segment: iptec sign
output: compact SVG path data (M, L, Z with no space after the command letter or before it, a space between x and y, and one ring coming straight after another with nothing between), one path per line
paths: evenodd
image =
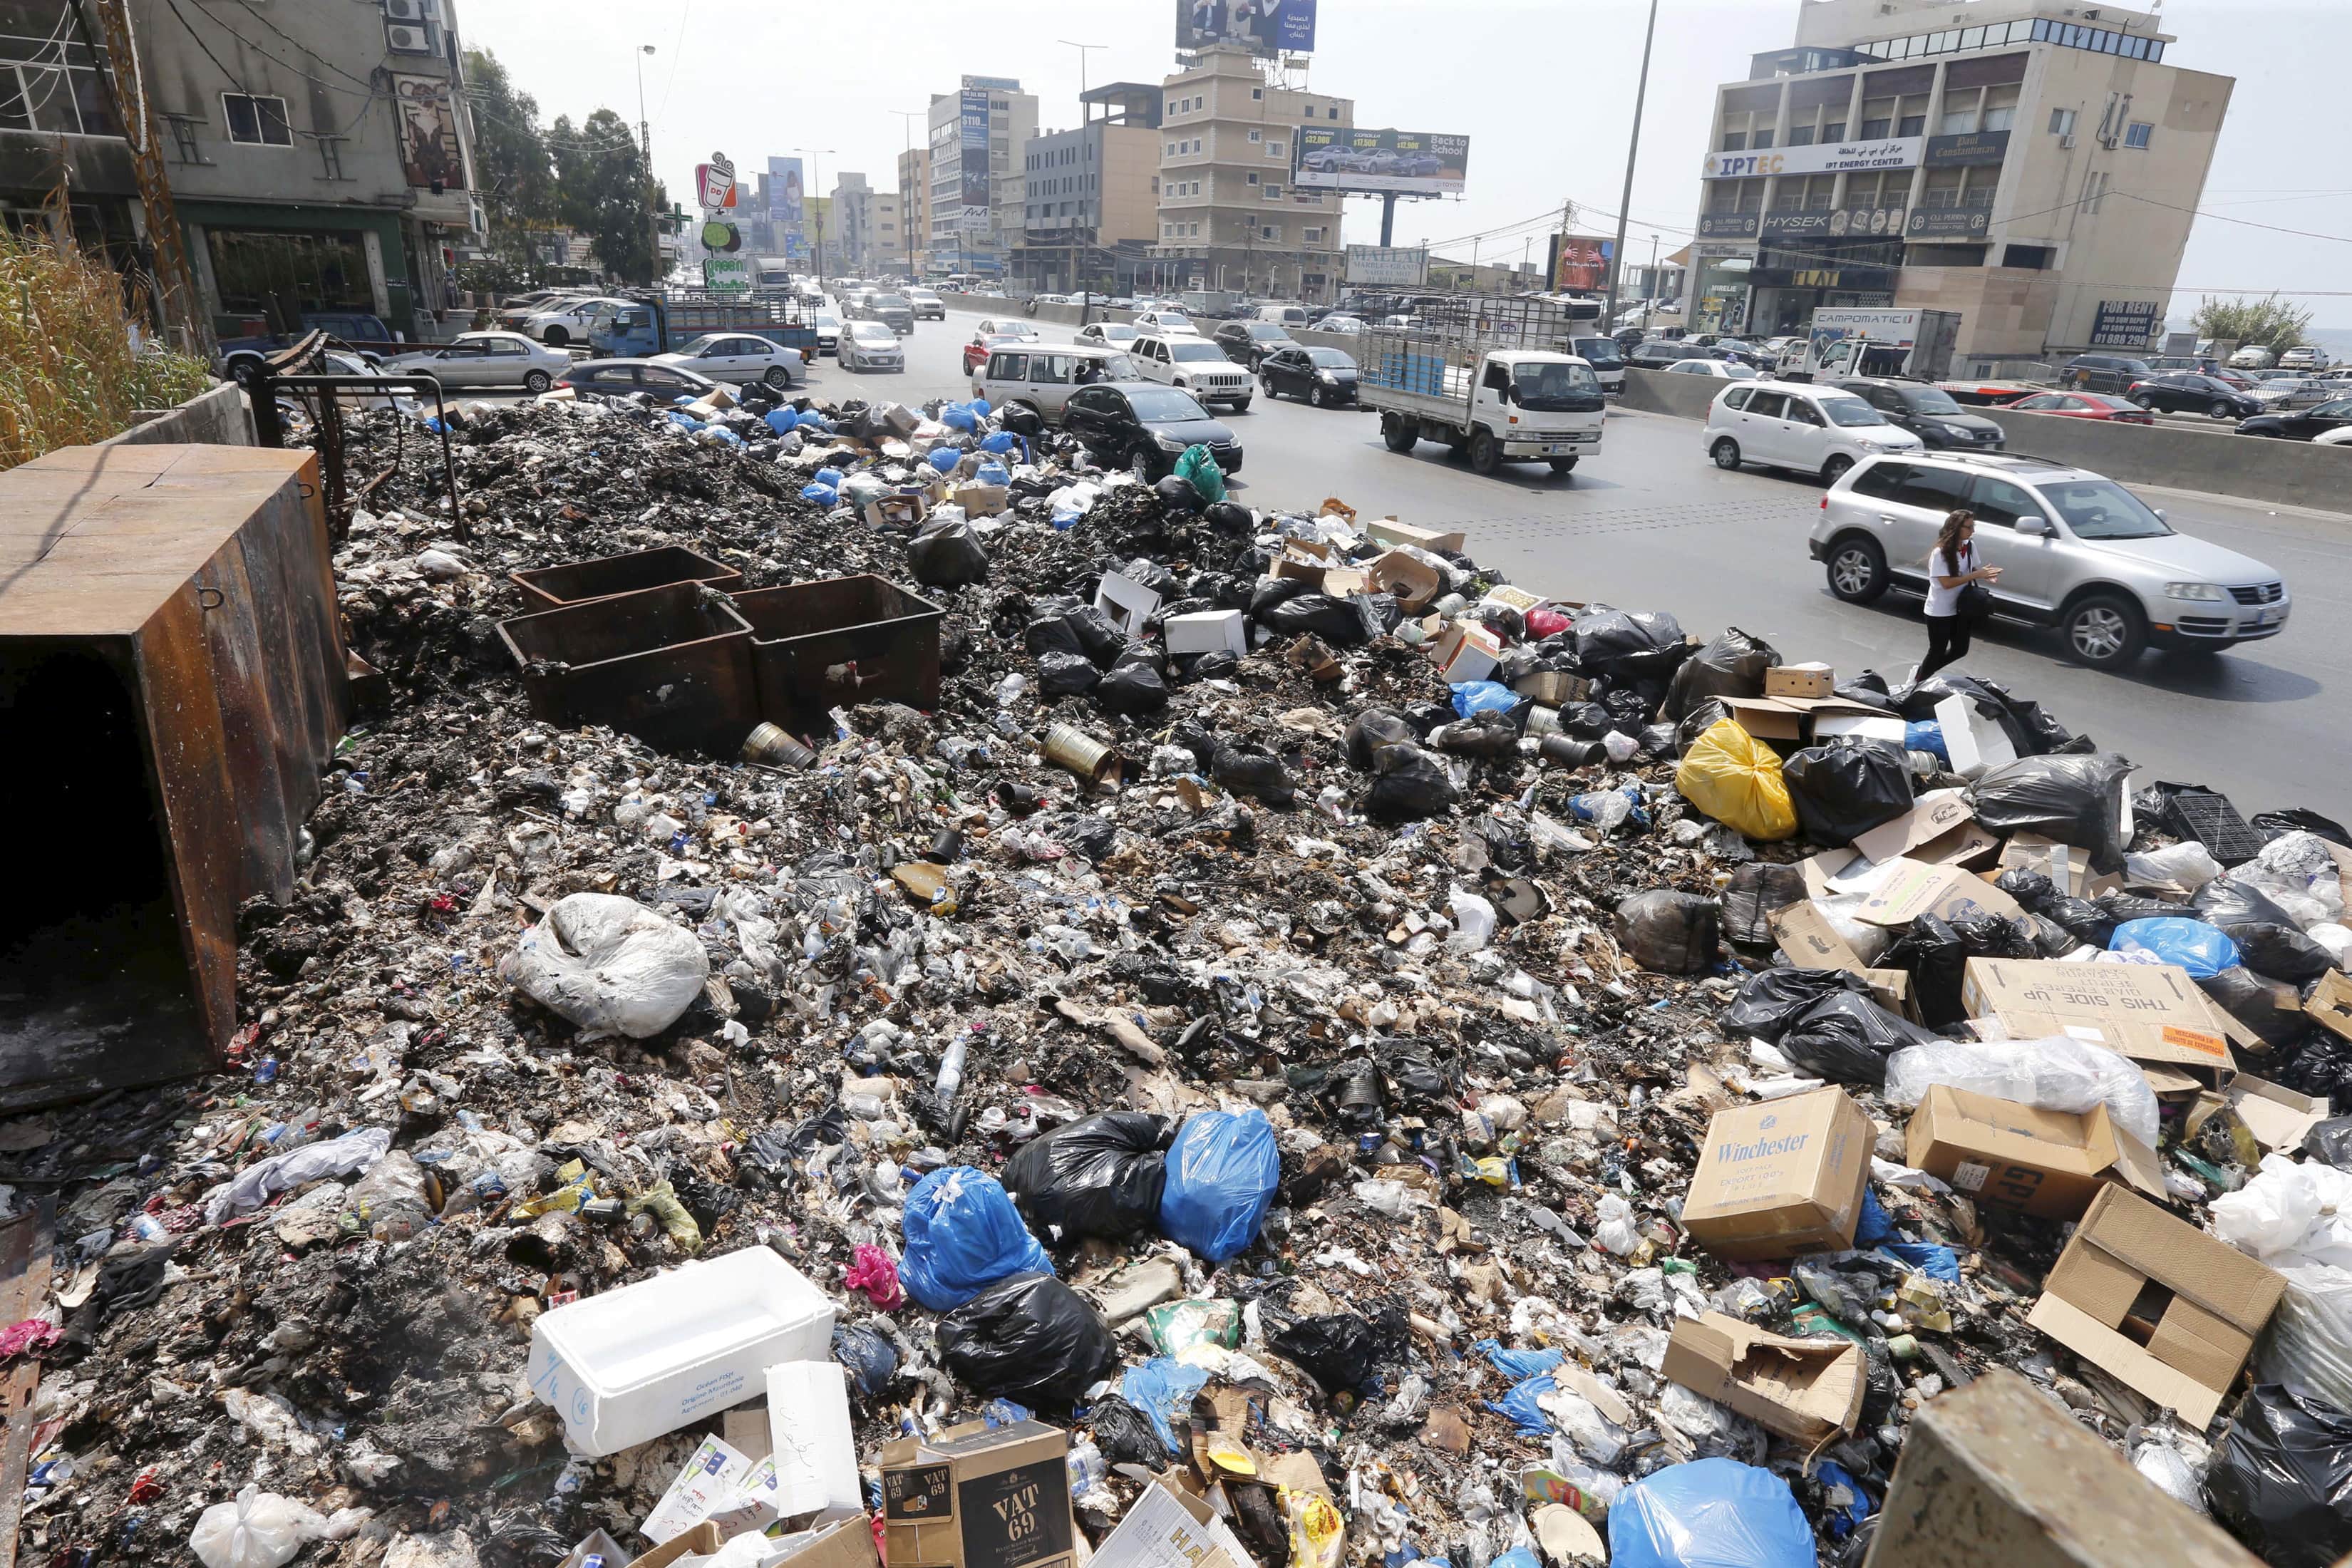
M1703 167L1703 178L1744 178L1769 175L1863 171L1915 166L1920 163L1927 138L1912 137L1816 144L1756 152L1722 152L1707 153Z

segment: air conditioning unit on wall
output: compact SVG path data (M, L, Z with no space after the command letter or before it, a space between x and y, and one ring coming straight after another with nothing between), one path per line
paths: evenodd
M424 0L383 0L383 10L387 21L396 23L421 23L428 19Z
M436 53L430 26L423 25L389 22L385 26L386 47L391 52L430 56Z

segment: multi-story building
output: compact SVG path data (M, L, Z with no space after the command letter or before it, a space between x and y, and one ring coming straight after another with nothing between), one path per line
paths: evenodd
M924 276L930 235L929 206L930 153L928 145L902 151L898 163L898 186L902 225L898 250L909 274L919 278Z
M896 193L875 190L860 172L845 172L838 175L829 207L831 223L837 230L830 238L843 270L859 275L897 270L904 265L905 237L901 226L901 200Z
M1353 100L1276 87L1247 49L1222 45L1199 51L1192 67L1163 79L1157 247L1166 287L1235 290L1299 300L1324 300L1335 295L1341 279L1340 197L1334 192L1292 188L1293 137L1301 126L1352 126Z
M1162 93L1150 83L1113 83L1081 95L1085 122L1077 129L1044 133L1028 143L1024 154L1024 236L1015 247L1013 270L1021 281L1041 290L1065 291L1085 287L1109 293L1132 293L1150 267L1149 251L1157 237L1157 188Z
M1022 226L1022 149L1036 135L1038 102L1012 79L966 75L957 92L932 95L928 117L929 179L927 218L931 272L1003 273Z
M1769 335L1800 331L1819 306L1927 306L1958 311L1961 363L1976 372L2010 361L2046 361L2088 348L2144 348L2161 323L2234 83L2232 79L2175 66L2156 13L2039 0L1801 0L1795 47L1755 57L1748 80L1719 86L1691 258L1685 321L1695 329Z
M470 152L472 133L452 0L413 0L403 20L383 6L168 7L132 0L139 62L200 299L222 337L299 330L306 312L373 312L396 331L417 336L420 316L451 304L457 249L478 239L482 224ZM0 0L0 217L22 226L63 186L77 237L126 263L143 259L145 219L128 145L99 68L104 42L83 32L85 10L69 0Z

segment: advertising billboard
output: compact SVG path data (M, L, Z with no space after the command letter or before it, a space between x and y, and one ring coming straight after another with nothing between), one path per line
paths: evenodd
M1240 46L1261 57L1313 52L1316 44L1317 0L1177 0L1176 47L1180 52L1192 52L1218 45Z
M1759 152L1716 152L1705 155L1702 178L1743 178L1765 175L1868 171L1916 166L1921 161L1927 138L1916 136L1864 142L1820 143Z
M804 180L802 159L795 157L770 156L767 160L769 181L769 216L772 221L798 229L804 222Z
M722 153L714 153L709 162L698 164L695 169L698 204L706 213L735 210L739 201L735 167Z
M1613 253L1614 239L1601 236L1553 235L1549 242L1549 289L1580 293L1605 289L1610 260Z
M2163 329L2162 303L2155 300L2103 300L2098 301L2089 345L2095 348L2146 349Z
M1915 209L1909 213L1903 230L1907 237L1917 238L1984 238L1988 235L1990 213L1988 207L1940 207Z
M1425 248L1351 245L1345 247L1345 280L1349 285L1417 288L1425 285L1429 253Z
M991 198L989 88L968 85L961 89L960 131L961 229L966 232L987 229Z
M406 183L413 187L437 187L445 192L467 189L465 165L450 99L449 83L444 79L402 75L392 78L401 132L400 153Z
M1467 137L1378 129L1301 127L1294 136L1293 184L1297 187L1373 193L1392 192L1420 195L1459 195L1465 189Z
M2011 132L2003 131L1932 136L1927 139L1923 163L1929 169L1960 166L1996 166L2004 161Z

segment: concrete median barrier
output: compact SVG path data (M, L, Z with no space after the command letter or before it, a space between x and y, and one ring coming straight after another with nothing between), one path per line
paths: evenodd
M1718 378L1627 368L1621 406L1703 421L1713 401L1727 384Z

